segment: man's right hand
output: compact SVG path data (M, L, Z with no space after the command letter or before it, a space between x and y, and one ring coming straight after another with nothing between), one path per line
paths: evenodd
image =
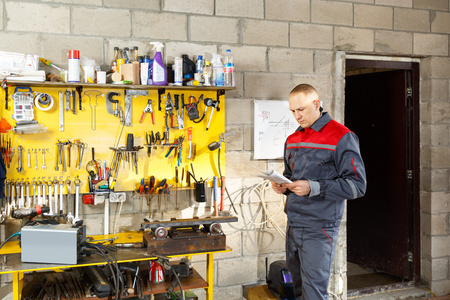
M272 189L273 189L275 193L280 194L284 193L287 189L281 185L272 181L271 180Z

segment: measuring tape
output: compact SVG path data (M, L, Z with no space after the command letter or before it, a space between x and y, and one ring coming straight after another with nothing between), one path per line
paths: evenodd
M34 101L35 106L40 110L43 111L47 111L51 109L53 107L54 101L51 95L50 95L46 93L38 93L35 98Z

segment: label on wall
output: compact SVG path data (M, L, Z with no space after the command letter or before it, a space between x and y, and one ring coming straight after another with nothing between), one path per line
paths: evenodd
M287 137L295 131L299 126L290 110L288 101L272 100L254 100L254 159L282 159L283 157L284 144Z

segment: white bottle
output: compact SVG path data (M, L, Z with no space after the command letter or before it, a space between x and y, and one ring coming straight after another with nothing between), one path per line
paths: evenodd
M221 60L221 56L218 54L213 53L211 62L212 68L212 85L215 86L224 86L223 65L222 61Z
M235 85L234 61L234 59L230 49L226 49L226 54L224 58L224 86L229 87L234 87Z
M182 86L183 80L183 68L182 70L183 65L183 61L181 57L175 57L174 62L173 68L174 74L174 85L178 86Z

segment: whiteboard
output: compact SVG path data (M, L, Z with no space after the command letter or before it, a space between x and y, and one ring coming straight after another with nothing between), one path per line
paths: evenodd
M283 158L284 145L286 138L296 130L299 125L293 115L289 108L289 104L287 100L283 101L277 100L254 100L254 159L279 159Z

